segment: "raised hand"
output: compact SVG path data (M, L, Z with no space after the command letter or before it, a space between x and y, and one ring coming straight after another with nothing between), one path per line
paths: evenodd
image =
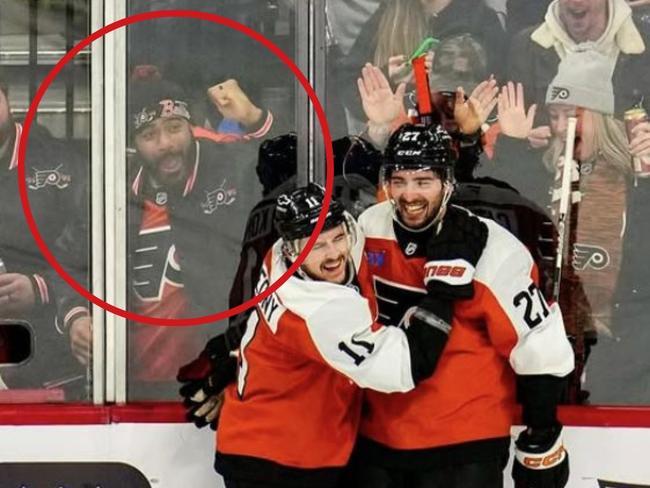
M650 155L650 122L642 122L634 127L631 132L631 139L629 143L629 150L632 155L638 157Z
M498 116L501 129L501 133L507 136L520 139L527 139L533 129L533 124L537 107L534 103L526 113L523 84L519 83L508 82L507 85L503 86L498 97Z
M459 128L462 133L468 135L476 133L487 119L489 115L497 104L498 87L494 78L490 77L489 79L482 82L473 90L469 98L465 100L465 93L463 87L458 87L456 91L454 110L454 117Z
M362 102L362 106L370 124L379 125L385 125L389 124L405 111L403 100L406 87L405 83L401 83L394 92L393 92L387 79L380 69L368 63L362 69L362 77L357 80L358 87Z
M258 123L263 115L263 111L253 103L241 88L236 80L232 79L228 79L209 88L207 91L208 96L222 115L226 118L243 124L246 126L252 126Z

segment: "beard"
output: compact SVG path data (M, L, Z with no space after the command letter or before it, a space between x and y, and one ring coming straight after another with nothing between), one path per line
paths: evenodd
M175 186L182 183L188 175L191 164L192 151L188 148L180 151L175 151L167 153L157 158L156 160L147 162L153 179L157 184L167 186Z
M416 229L428 225L434 218L440 205L434 205L425 199L417 200L408 202L400 198L397 202L397 208L399 216L403 223L409 227Z

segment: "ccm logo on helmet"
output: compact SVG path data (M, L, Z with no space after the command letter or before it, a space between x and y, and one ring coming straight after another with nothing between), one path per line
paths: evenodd
M545 456L541 456L531 457L527 456L523 458L523 464L528 467L533 469L546 468L553 466L559 463L562 459L565 451L564 446L560 445L557 450Z
M466 270L464 266L435 265L434 265L430 266L427 266L425 270L425 279L434 277L434 276L438 277L449 276L459 278L463 276Z
M418 149L407 149L403 150L399 150L396 152L397 156L418 156L422 155L422 150Z

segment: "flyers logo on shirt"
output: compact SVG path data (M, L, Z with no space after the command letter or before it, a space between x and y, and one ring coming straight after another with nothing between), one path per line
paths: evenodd
M27 176L26 181L29 188L33 190L38 190L48 186L53 186L59 189L63 189L69 186L71 180L71 176L60 172L61 164L55 168L43 170L36 170L35 168L33 176Z
M224 179L223 183L217 188L211 191L206 191L206 200L201 204L204 214L212 214L221 206L227 206L232 204L236 200L237 190L234 188L226 188L226 180Z
M161 242L156 242L155 236L151 235L151 240L141 239L142 247L137 249L138 253L134 262L134 267L132 273L134 290L139 298L144 301L158 301L162 299L166 284L176 288L184 288L178 256L174 245L167 247Z
M574 246L573 251L572 264L573 268L579 271L584 270L589 267L595 270L601 270L607 267L610 262L610 256L606 249L598 246L576 243Z

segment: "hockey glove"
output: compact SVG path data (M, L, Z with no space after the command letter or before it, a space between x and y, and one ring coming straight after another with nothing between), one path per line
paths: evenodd
M451 300L472 298L474 293L473 280L476 265L485 247L487 241L488 231L486 224L470 213L462 208L450 205L447 209L438 232L429 241L427 247L427 261L425 265L425 274L424 283L430 295L438 299L443 299Z
M180 368L176 379L183 384L180 390L180 394L183 398L183 403L187 410L186 416L188 420L194 422L197 427L201 428L209 424L215 430L222 402L224 388L236 378L237 362L236 357L231 357L226 336L222 335L210 340L197 359Z
M419 304L408 309L404 317L403 324L408 342L411 361L411 371L414 384L416 384L432 375L437 365L439 359L447 342L449 333L451 329L451 319L453 308L453 302L433 299L426 296Z
M528 428L520 434L515 443L515 456L512 474L515 488L562 488L566 486L569 476L569 463L568 454L564 448L562 438L562 426L558 425L550 428L538 429Z

